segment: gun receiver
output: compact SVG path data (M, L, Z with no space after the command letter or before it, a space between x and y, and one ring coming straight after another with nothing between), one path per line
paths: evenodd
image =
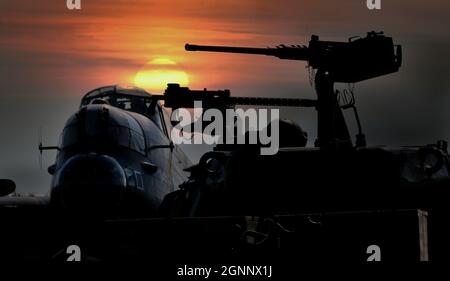
M315 83L317 96L318 126L318 138L315 146L322 147L348 147L352 145L347 126L334 90L334 83L338 82L347 83L355 83L399 71L402 61L402 46L394 45L392 37L385 37L383 33L369 32L365 38L357 37L350 38L348 42L321 41L318 36L312 36L308 47L299 45L289 46L281 45L274 48L256 48L240 47L208 46L185 44L186 51L201 51L235 53L264 55L277 57L282 59L306 61L310 67L316 70Z

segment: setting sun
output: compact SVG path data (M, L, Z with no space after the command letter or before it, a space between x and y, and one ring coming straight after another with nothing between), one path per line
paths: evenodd
M187 86L189 83L189 78L187 73L179 68L176 63L172 60L165 58L156 58L151 61L136 74L134 78L134 84L139 87L143 88L151 92L156 92L156 93L164 91L168 83L177 83L183 86Z

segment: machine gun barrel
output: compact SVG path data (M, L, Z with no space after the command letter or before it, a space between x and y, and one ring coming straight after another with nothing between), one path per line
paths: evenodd
M313 107L317 106L317 101L313 99L308 99L286 98L275 98L253 97L229 97L228 100L230 105L247 105L262 106L285 107Z
M281 59L298 60L302 60L307 61L309 56L308 48L304 46L290 46L292 47L284 46L279 46L275 48L263 48L241 47L215 46L199 45L185 44L185 51L196 51L217 52L230 53L251 54L271 56L277 57Z
M235 53L252 54L256 54L267 55L271 52L271 48L261 48L239 47L235 47L217 46L195 45L190 44L186 44L185 46L185 50L190 51L197 51L218 52Z

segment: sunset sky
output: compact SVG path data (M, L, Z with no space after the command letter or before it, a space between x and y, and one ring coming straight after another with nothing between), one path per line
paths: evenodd
M430 143L440 139L450 139L450 30L450 4L441 0L422 1L382 0L382 11L368 11L365 0L332 1L316 0L271 1L267 0L191 0L81 0L82 10L67 10L65 0L0 0L0 86L2 90L0 104L0 177L9 177L15 179L21 191L44 192L48 187L49 178L45 173L45 169L55 158L51 153L44 156L44 172L39 172L37 148L37 130L42 125L45 142L55 144L66 118L76 110L80 97L90 89L109 84L140 84L155 93L163 91L156 83L164 78L175 79L193 88L231 89L234 95L242 96L315 97L303 62L285 61L267 57L208 53L189 53L183 50L185 43L258 47L274 46L280 44L307 44L312 33L326 40L344 40L355 35L363 35L370 30L383 31L404 47L404 65L399 73L361 83L356 86L357 100L369 143L373 144L384 143L393 145ZM303 113L286 111L284 116L293 118L309 131L312 143L315 137L314 111ZM197 154L188 151L194 159Z

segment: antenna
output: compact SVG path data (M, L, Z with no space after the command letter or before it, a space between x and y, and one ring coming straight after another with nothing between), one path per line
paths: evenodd
M39 160L40 170L42 170L42 155L43 150L55 150L60 151L60 148L57 146L43 146L42 141L42 126L40 126L38 130L38 144L39 156Z
M41 172L42 170L42 149L41 151L42 145L42 127L41 125L38 129L38 140L39 156L38 154L39 160L38 160L39 162L39 167Z

